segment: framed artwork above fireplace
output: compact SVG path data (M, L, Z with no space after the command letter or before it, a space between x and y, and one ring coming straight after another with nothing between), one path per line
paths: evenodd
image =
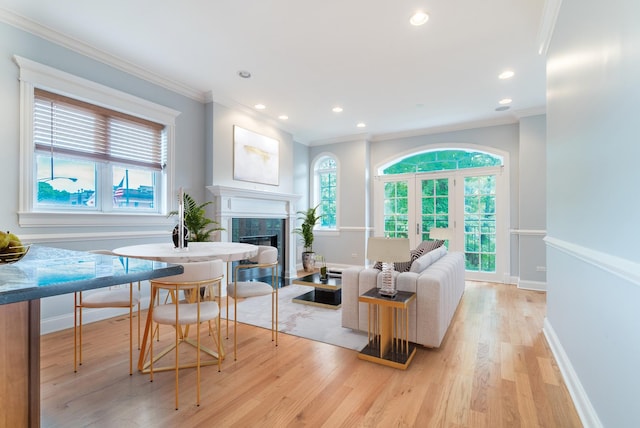
M233 131L234 145L234 150L233 171L235 180L247 181L277 186L279 183L279 141L277 140L234 125Z

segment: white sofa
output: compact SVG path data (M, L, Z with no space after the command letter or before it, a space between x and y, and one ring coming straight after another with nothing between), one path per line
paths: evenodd
M439 347L443 339L464 292L465 282L464 278L465 270L464 254L460 252L448 252L445 247L440 247L422 256L413 262L409 272L395 273L397 290L417 293L416 299L409 306L409 340L426 347ZM342 327L367 332L367 304L358 302L358 297L373 287L381 287L380 270L360 266L347 268L342 274Z

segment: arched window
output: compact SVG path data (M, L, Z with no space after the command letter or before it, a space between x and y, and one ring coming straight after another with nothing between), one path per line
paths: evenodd
M335 229L337 226L337 174L338 171L336 159L329 155L323 155L314 162L314 178L313 182L314 206L319 205L319 212L322 216L318 227L328 229Z
M502 165L503 161L501 157L481 152L456 149L449 149L424 152L407 157L385 167L381 171L382 175L414 173L428 172L497 166Z

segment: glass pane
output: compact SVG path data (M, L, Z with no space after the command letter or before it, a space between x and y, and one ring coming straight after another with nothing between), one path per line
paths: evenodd
M439 150L416 154L400 160L384 169L382 173L386 175L408 173L475 168L493 166L499 166L503 164L502 158L485 153L473 151L457 150Z
M448 228L449 203L448 192L449 181L446 177L441 179L425 180L421 181L421 192L422 196L421 201L421 205L422 240L429 239L429 230L433 227L439 227Z
M446 197L440 197L435 200L436 204L436 208L435 212L439 214L447 214L448 212L448 206L449 202L448 197L444 196Z
M471 271L479 271L479 255L476 253L468 253L468 251L465 255L465 269Z
M436 211L435 202L433 198L423 198L422 201L422 214L424 215L428 215L435 214Z
M423 181L422 182L422 196L432 197L434 194L434 190L435 180L425 180Z
M448 196L448 190L449 192L448 185L448 180L439 179L441 180L436 180L436 190L435 194L439 196Z
M320 227L331 228L336 227L336 174L334 170L329 171L331 172L325 172L319 173L319 177L320 187L319 191L320 195L320 212L322 215L320 223ZM324 161L330 160L335 164L332 159L328 158Z
M496 253L495 180L495 176L466 177L464 186L465 192L465 199L464 203L465 209L465 248L467 264L467 269L495 273Z
M408 197L408 182L403 181L401 182L397 182L396 185L396 196L399 197Z
M319 162L318 167L319 170L323 170L336 169L336 163L334 159L329 157L326 157Z
M91 209L95 208L96 174L96 163L91 161L73 159L41 154L36 154L36 174L37 178L36 201L36 206L54 208Z
M385 199L391 198L395 197L396 192L395 185L397 183L385 183L384 186L384 195Z
M130 208L142 210L147 210L155 208L155 173L151 170L113 166L112 171L113 182L112 201L114 208Z
M480 267L483 272L495 272L495 255L491 254L482 254L481 257L481 265Z

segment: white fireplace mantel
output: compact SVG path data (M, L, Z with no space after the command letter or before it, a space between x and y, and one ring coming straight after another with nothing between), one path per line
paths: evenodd
M239 188L224 186L214 185L206 187L213 195L215 218L225 230L221 232L221 241L226 242L231 241L233 218L274 218L285 219L285 233L288 268L287 276L296 277L296 257L297 249L295 236L293 232L296 220L296 205L301 196L299 195Z

